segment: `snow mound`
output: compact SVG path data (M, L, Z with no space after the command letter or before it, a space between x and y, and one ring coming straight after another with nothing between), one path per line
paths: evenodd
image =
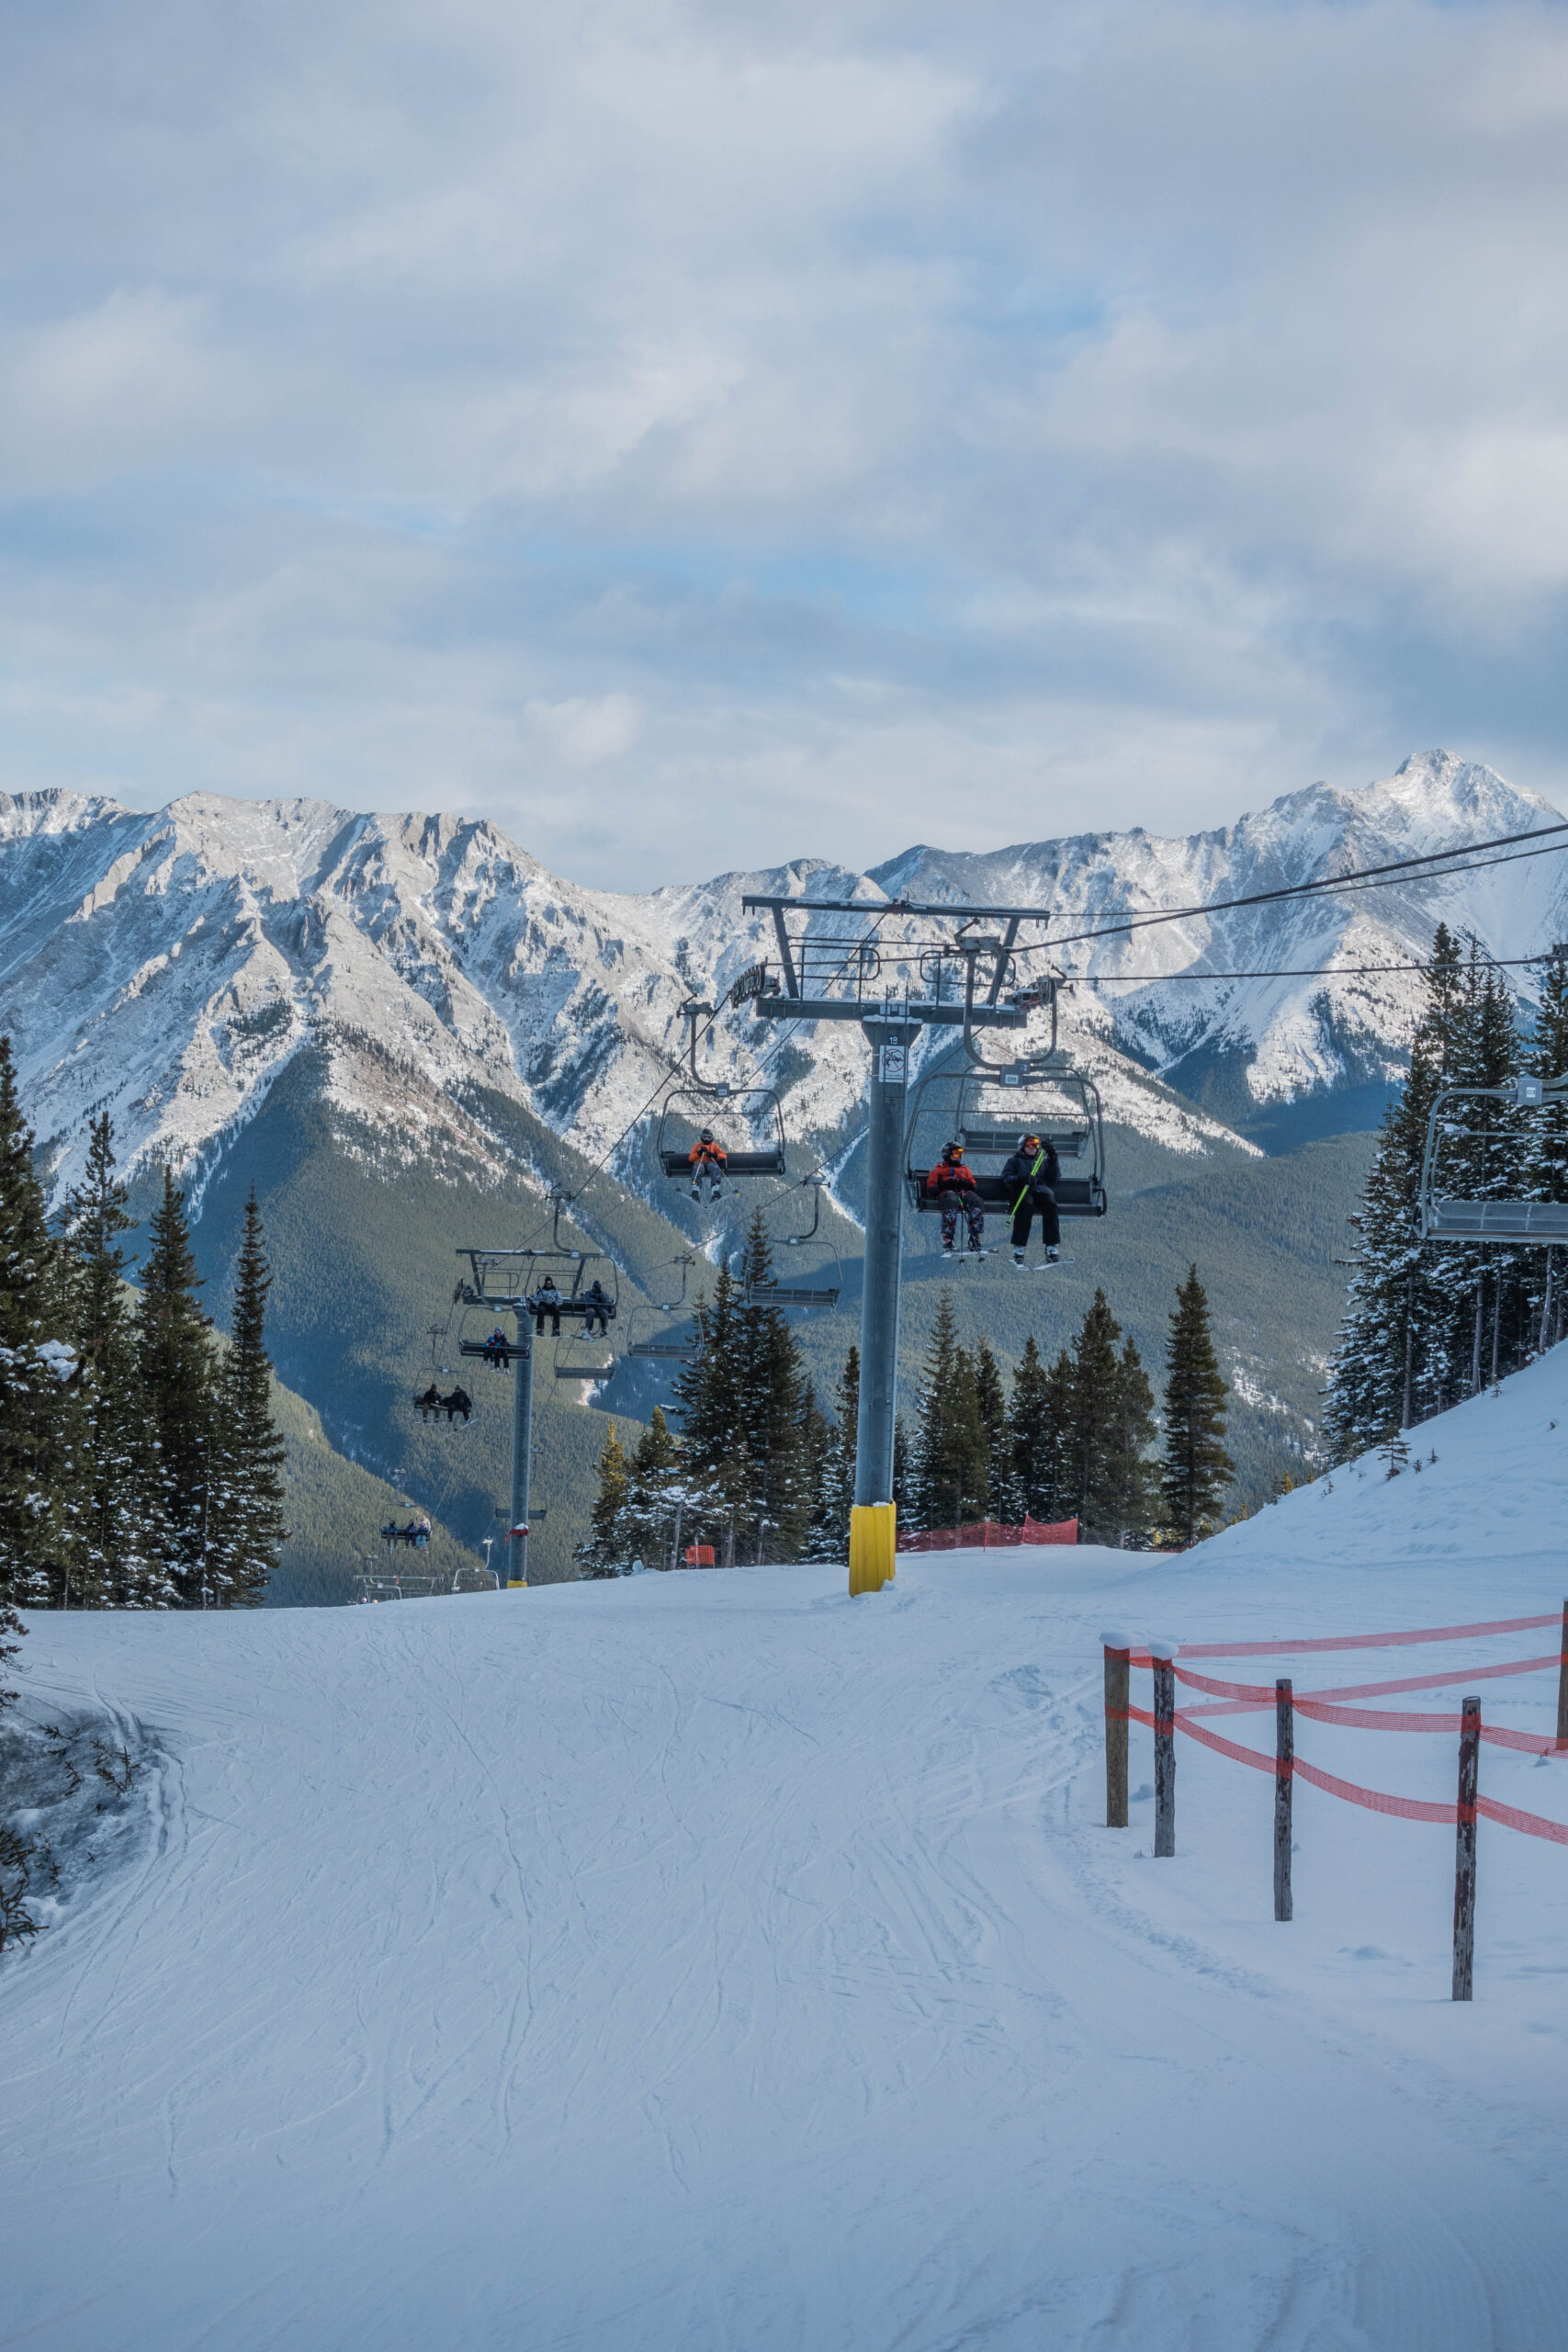
M1095 1550L906 1556L885 1593L850 1602L839 1568L749 1569L333 1612L34 1619L21 1668L28 1708L49 1721L108 1705L149 1726L162 1758L141 1859L0 1970L7 2129L0 2144L1 2343L151 2347L691 2352L1040 2352L1040 2346L1462 2352L1560 2345L1568 2267L1558 2198L1568 2052L1561 1994L1568 1900L1563 1851L1483 1824L1475 2005L1448 2002L1453 1834L1297 1791L1294 1923L1271 1920L1269 1779L1179 1743L1177 1859L1153 1860L1148 1733L1134 1727L1132 1828L1103 1828L1100 1628L1206 1641L1369 1633L1547 1611L1562 1598L1568 1349L1421 1432L1439 1458L1418 1474L1338 1473L1176 1562ZM1301 1722L1300 1752L1375 1787L1452 1798L1452 1745ZM1535 1811L1568 1818L1568 1766L1486 1750L1483 1785ZM1554 1677L1485 1684L1488 1719L1551 1727ZM1408 1671L1409 1652L1365 1652L1297 1686ZM1539 1635L1456 1645L1453 1670L1543 1646ZM1226 1730L1267 1747L1267 1720L1239 1717Z

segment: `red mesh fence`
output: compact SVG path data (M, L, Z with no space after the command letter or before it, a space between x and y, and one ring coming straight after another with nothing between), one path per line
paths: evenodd
M1557 1652L1517 1661L1292 1695L1295 1713L1336 1726L1379 1732L1416 1732L1458 1736L1462 1719L1457 1711L1398 1711L1356 1707L1344 1702L1403 1691L1441 1688L1568 1667L1568 1653ZM1552 1613L1461 1626L1288 1643L1206 1644L1179 1646L1179 1657L1259 1656L1367 1648L1484 1636L1559 1625L1562 1614ZM1218 1679L1177 1664L1174 1674L1183 1685L1209 1694L1213 1703L1174 1713L1172 1726L1232 1760L1272 1775L1279 1770L1275 1757L1235 1744L1197 1719L1275 1708L1274 1688ZM1374 1791L1325 1771L1298 1756L1287 1771L1337 1797L1388 1815L1454 1826L1460 1817L1457 1804L1409 1799ZM1568 1826L1478 1794L1474 1811L1518 1832L1568 1846ZM1499 1747L1542 1757L1564 1752L1556 1736L1482 1724L1481 1738ZM1145 1709L1129 1704L1124 1717L1156 1728L1156 1717ZM1145 1668L1154 1662L1146 1648L1129 1650L1130 1663Z

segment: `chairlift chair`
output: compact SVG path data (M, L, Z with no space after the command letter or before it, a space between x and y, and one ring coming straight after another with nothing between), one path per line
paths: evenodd
M682 1008L688 1025L686 1063L689 1075L663 1102L656 1138L656 1154L665 1178L691 1182L693 1173L692 1152L705 1126L721 1125L753 1137L751 1148L732 1148L725 1134L715 1137L726 1149L725 1180L783 1176L786 1171L785 1137L780 1098L774 1090L764 1085L742 1086L704 1079L696 1068L697 1022L715 1008L694 1001Z
M809 1308L836 1306L842 1290L842 1269L838 1250L829 1236L820 1236L831 1257L831 1275L825 1265L816 1271L823 1279L813 1282L808 1276L756 1283L742 1276L742 1292L746 1302ZM819 1238L822 1174L820 1170L802 1180L802 1189L810 1186L814 1196L811 1224L801 1232L775 1237L780 1247L793 1249L807 1245Z
M1568 1242L1568 1203L1465 1197L1448 1189L1450 1181L1459 1181L1464 1170L1451 1168L1455 1156L1469 1145L1502 1143L1517 1145L1517 1130L1472 1127L1454 1113L1465 1102L1499 1102L1517 1109L1541 1109L1568 1098L1568 1080L1545 1081L1532 1074L1522 1074L1508 1088L1453 1087L1441 1091L1431 1107L1424 1149L1418 1205L1420 1237L1423 1240L1550 1246Z
M925 1189L930 1171L946 1143L958 1138L971 1159L980 1207L986 1216L1011 1217L1018 1187L1000 1174L1001 1164L1032 1134L1051 1142L1063 1170L1054 1189L1060 1218L1100 1217L1107 1213L1102 1106L1095 1081L1056 1051L1009 1063L979 1063L944 1056L916 1081L906 1133L906 1185L918 1213L940 1213L940 1201Z

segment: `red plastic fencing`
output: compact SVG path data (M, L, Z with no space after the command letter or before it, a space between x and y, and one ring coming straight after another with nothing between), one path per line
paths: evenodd
M1450 1826L1460 1821L1458 1804L1409 1799L1369 1789L1325 1771L1297 1756L1282 1768L1277 1757L1250 1749L1223 1736L1196 1719L1276 1708L1276 1691L1269 1687L1222 1680L1176 1664L1175 1679L1218 1702L1174 1713L1174 1727L1233 1760L1271 1775L1300 1778L1333 1795L1384 1815ZM1568 1666L1568 1650L1506 1663L1292 1695L1294 1713L1338 1726L1382 1732L1460 1733L1462 1720L1459 1712L1370 1709L1344 1704L1348 1701L1417 1690L1437 1689ZM1560 1625L1561 1611L1452 1627L1292 1642L1182 1645L1175 1653L1179 1659L1339 1651L1472 1638ZM1568 1826L1478 1794L1474 1812L1526 1835L1568 1846ZM1479 1736L1498 1746L1540 1756L1563 1754L1563 1743L1556 1737L1483 1724ZM1156 1727L1154 1713L1131 1704L1106 1713ZM1148 1668L1155 1662L1149 1650L1132 1648L1129 1663Z
M896 1539L897 1551L914 1553L964 1548L1008 1548L1053 1544L1077 1544L1079 1525L1077 1519L1053 1523L1038 1522L1028 1517L1018 1526L986 1521L948 1529L916 1531L898 1530Z

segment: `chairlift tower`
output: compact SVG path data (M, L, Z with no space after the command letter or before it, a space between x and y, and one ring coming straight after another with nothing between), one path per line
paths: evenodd
M469 1262L469 1279L457 1284L457 1301L465 1307L513 1317L515 1337L500 1351L488 1341L459 1340L459 1353L493 1362L502 1356L513 1374L511 1487L507 1528L507 1589L526 1589L529 1538L534 1363L534 1312L530 1300L545 1276L559 1264L574 1268L572 1289L560 1299L558 1312L584 1320L596 1319L599 1313L580 1292L584 1267L605 1259L604 1251L569 1248L558 1233L564 1198L551 1195L554 1221L550 1245L508 1249L459 1248L457 1254ZM616 1306L611 1302L606 1312L614 1317Z
M977 1055L973 1037L983 1029L1021 1030L1032 1006L1029 990L1018 1001L1005 996L1021 924L1044 922L1046 910L818 900L747 892L742 907L772 915L779 965L755 965L730 990L730 1001L770 1022L856 1021L873 1051L867 1094L868 1170L854 1495L851 1536L851 1591L877 1589L893 1572L893 1465L901 1290L905 1129L910 1051L924 1027L958 1028L962 1050ZM819 916L920 922L934 934L912 943L811 930Z

